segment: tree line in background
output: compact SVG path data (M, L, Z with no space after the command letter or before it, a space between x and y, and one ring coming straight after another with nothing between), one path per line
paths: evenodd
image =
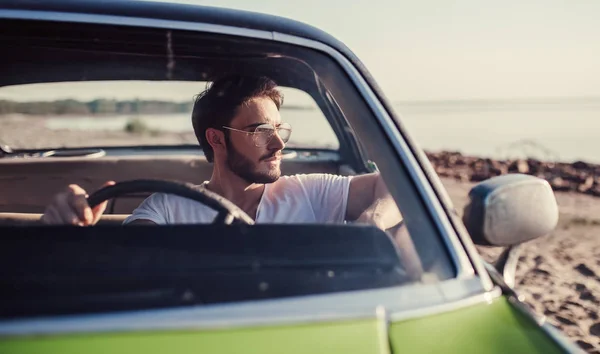
M193 102L174 102L164 101L142 100L120 101L108 99L98 99L86 102L70 99L62 100L39 102L21 102L5 100L0 100L0 114L54 115L73 115L108 114L149 114L172 113L184 113L191 112L193 107Z

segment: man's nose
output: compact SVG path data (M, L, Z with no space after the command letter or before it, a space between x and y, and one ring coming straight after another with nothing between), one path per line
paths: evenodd
M275 150L282 150L285 146L285 144L279 135L280 134L276 131L273 135L270 142L269 143L269 148Z

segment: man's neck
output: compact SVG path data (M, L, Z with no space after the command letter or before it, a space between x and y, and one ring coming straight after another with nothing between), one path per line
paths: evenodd
M232 173L224 173L215 168L208 184L206 184L206 188L224 197L236 205L244 211L251 217L255 219L257 208L265 188L265 184L250 183Z

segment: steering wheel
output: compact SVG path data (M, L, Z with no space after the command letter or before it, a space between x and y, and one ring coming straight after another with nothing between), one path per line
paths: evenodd
M216 217L213 221L214 224L254 224L254 220L250 217L242 210L230 201L215 193L210 191L205 188L188 183L159 180L134 180L119 182L111 186L104 187L91 194L87 199L89 206L93 208L106 200L127 194L144 192L172 194L199 202L218 212Z

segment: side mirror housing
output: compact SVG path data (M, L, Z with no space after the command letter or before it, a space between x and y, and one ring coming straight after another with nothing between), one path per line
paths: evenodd
M528 175L518 174L510 174L491 178L474 186L469 193L469 202L464 208L463 221L475 244L489 246L513 246L549 234L556 226L558 222L558 206L552 189L548 182L540 178Z

